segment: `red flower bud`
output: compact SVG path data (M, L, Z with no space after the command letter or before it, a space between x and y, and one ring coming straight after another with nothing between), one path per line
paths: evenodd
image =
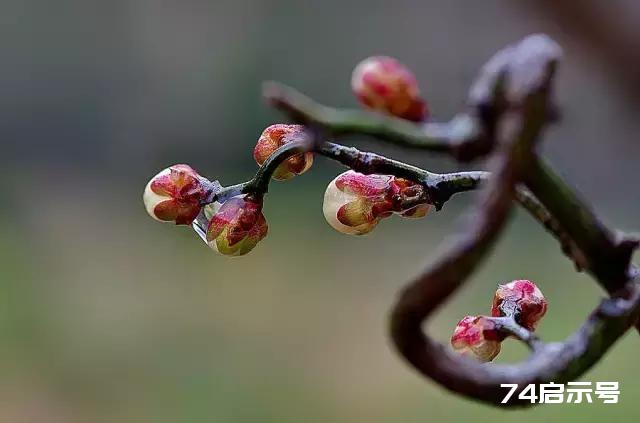
M394 58L382 56L374 56L366 59L358 64L353 72L351 82L352 89L361 104L369 108L387 114L412 121L419 122L425 120L428 116L427 106L421 97L418 84L412 72Z
M189 166L184 164L178 164L165 169L152 178L147 185L143 195L143 199L146 209L150 216L157 220L167 222L174 222L179 225L190 225L201 210L200 202L206 196L206 191L197 172Z
M451 339L451 344L455 351L463 355L475 358L480 361L485 362L491 361L499 354L503 337L500 332L496 329L494 322L483 316L467 316L458 322Z
M260 166L280 147L299 138L304 133L304 127L300 125L275 124L266 128L261 135L254 149L254 158ZM311 166L313 162L313 152L309 152L295 155L287 159L282 163L278 167L272 175L273 179L280 180L288 180L307 171Z
M267 235L268 227L266 220L262 212L262 202L245 195L241 195L231 198L222 204L216 203L209 209L212 216L207 231L207 241L210 247L221 254L231 256L240 256L249 252Z
M494 297L491 313L494 317L507 316L513 316L517 323L529 330L534 330L539 320L543 317L547 310L547 302L544 296L537 286L532 282L528 280L516 280L504 285L499 285Z
M388 175L366 175L351 171L347 171L334 179L328 186L324 196L323 212L328 223L338 231L346 234L363 235L373 230L381 220L394 214L398 214L404 217L424 217L432 206L428 204L420 204L409 209L402 208L402 200L407 198L416 196L422 192L422 186L408 180Z

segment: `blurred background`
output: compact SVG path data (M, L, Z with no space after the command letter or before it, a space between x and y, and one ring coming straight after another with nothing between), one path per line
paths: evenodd
M564 121L549 131L543 152L607 220L626 230L639 231L640 196L636 184L640 152L637 96L604 59L596 41L577 39L574 30L534 1L390 1L130 0L2 0L0 18L0 175L0 422L308 422L537 421L638 421L640 386L637 362L640 338L630 331L582 381L621 381L619 405L550 405L522 411L501 411L454 396L419 376L395 355L387 338L387 315L399 288L437 254L437 246L459 227L459 217L472 202L474 195L456 196L443 211L418 222L387 218L371 236L356 238L338 234L325 223L320 209L325 186L342 168L318 157L312 171L287 183L273 183L264 208L271 234L248 256L232 260L215 255L187 228L160 224L147 217L140 196L149 177L173 163L188 163L208 177L229 185L249 178L256 168L251 151L263 127L283 119L261 101L261 82L272 79L285 82L329 105L357 106L349 91L350 70L362 59L373 54L393 55L415 70L436 119L447 119L463 106L468 86L479 68L494 51L530 33L544 31L556 38L567 52L556 84ZM573 331L604 294L587 276L575 273L553 240L520 212L490 260L436 318L431 329L445 343L457 321L466 314L487 314L496 284L523 277L536 281L550 301L549 313L538 330L545 340L561 340ZM344 141L440 172L461 168L449 159L410 152L359 138ZM610 0L607 11L617 19L633 22L640 18L640 3ZM527 351L514 341L505 343L499 362L521 360Z

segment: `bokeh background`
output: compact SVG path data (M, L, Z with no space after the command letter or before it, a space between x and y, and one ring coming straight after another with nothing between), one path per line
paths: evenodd
M626 230L639 230L640 196L636 184L640 152L638 108L606 66L557 22L520 1L397 1L122 0L2 0L0 18L0 361L0 422L340 422L509 421L639 421L639 337L630 331L582 381L620 380L622 392L619 405L550 405L522 411L502 411L453 396L416 374L394 354L387 337L387 315L399 287L437 254L437 246L459 227L459 217L472 202L473 194L455 197L443 211L420 221L385 220L371 236L356 238L338 234L325 223L320 209L325 186L342 168L319 157L312 171L290 182L273 184L265 208L271 234L248 256L234 260L216 256L187 228L158 224L146 215L140 196L148 178L167 165L184 162L226 185L248 179L256 169L251 150L262 128L283 118L261 101L261 81L273 79L285 82L330 105L356 106L349 89L350 72L357 62L370 54L394 55L416 71L436 119L447 119L461 107L476 71L495 50L529 33L544 31L559 39L567 51L558 79L558 96L565 120L548 132L543 153L589 199L605 219ZM538 283L550 301L549 311L539 330L545 340L559 340L570 334L604 295L587 276L575 273L553 240L520 212L492 258L431 324L433 332L446 342L455 323L464 315L487 313L496 283L526 277ZM439 172L460 169L453 161L357 139L344 140ZM632 1L610 1L618 16L632 21L640 16L640 6ZM499 361L519 360L527 353L517 342L507 342Z

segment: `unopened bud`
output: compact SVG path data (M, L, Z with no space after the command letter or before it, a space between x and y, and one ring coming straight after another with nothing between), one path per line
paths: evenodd
M503 316L513 316L517 323L529 330L534 330L537 324L547 311L548 304L544 296L538 287L532 282L528 280L516 280L503 285L499 285L495 294L491 310L492 316L498 317Z
M454 350L463 355L471 357L483 362L487 362L492 360L499 354L501 347L502 336L495 326L494 322L483 316L467 316L458 322L451 339L451 344Z
M143 198L146 209L150 216L159 221L168 222L174 222L179 225L186 225L191 224L201 210L201 201L206 196L206 191L197 172L189 166L184 164L177 164L163 170L151 179L145 188Z
M417 81L412 72L394 58L383 56L376 56L365 59L357 65L353 72L351 82L352 89L357 98L364 106L377 111L412 121L419 122L425 120L428 116L427 106L421 96Z
M266 128L261 135L254 149L254 158L260 166L280 147L298 139L304 134L304 127L299 125L275 124ZM307 171L311 166L313 162L313 152L308 152L294 155L288 158L280 164L272 175L273 179L280 180L288 180Z
M210 208L211 217L207 232L207 242L213 250L227 256L240 256L248 253L267 235L268 227L266 220L262 212L262 202L245 195L241 195L229 199L222 204L216 203Z
M396 214L406 217L416 218L425 216L431 206L427 204L418 204L408 209L403 207L403 199L419 195L423 189L420 185L407 180L388 175L379 175L375 174L367 175L361 174L354 171L347 171L334 179L328 186L325 192L323 207L323 213L328 223L335 229L342 233L354 235L361 235L371 232L383 218Z

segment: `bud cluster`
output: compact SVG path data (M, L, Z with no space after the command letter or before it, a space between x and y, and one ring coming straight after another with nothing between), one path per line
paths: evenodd
M492 317L486 316L467 316L458 322L451 339L451 344L454 350L460 354L476 358L477 360L485 362L493 360L501 350L501 342L509 335L502 331L494 318L505 317L512 317L517 323L530 331L534 331L537 324L547 311L547 302L541 291L533 282L526 280L516 280L504 285L499 285L494 297L491 313Z
M421 185L405 179L387 175L366 175L350 170L336 177L328 186L325 192L323 207L323 213L328 223L335 229L342 233L354 235L361 235L371 232L383 218L396 214L406 218L418 218L426 216L432 205L426 204L413 205L409 208L403 208L403 201L409 198L420 196L424 189Z
M155 220L190 226L203 210L208 222L206 233L207 244L214 250L224 255L239 256L250 252L267 234L268 226L262 211L263 205L262 194L257 192L234 196L222 203L216 202L209 204L216 197L211 195L217 183L211 183L186 164L177 164L163 170L151 179L144 190L143 198L146 210ZM381 220L394 214L407 218L423 218L432 206L424 201L424 187L418 183L388 175L365 175L350 171L340 175L329 184L324 197L323 212L329 224L340 232L357 235L366 234L373 230ZM364 106L376 111L411 121L422 122L428 117L428 111L413 73L394 58L375 55L363 61L354 68L351 81L353 92ZM258 165L262 166L284 145L303 139L305 128L301 125L275 124L264 129L253 150L253 156ZM286 157L271 174L272 179L280 181L288 180L309 170L313 163L314 152L303 152Z

